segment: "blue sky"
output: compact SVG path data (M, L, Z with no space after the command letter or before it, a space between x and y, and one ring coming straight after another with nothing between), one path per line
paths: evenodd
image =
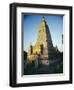
M23 21L23 49L26 51L30 50L29 49L30 44L35 45L37 38L39 27L42 20L42 15L32 15L34 14L30 15L31 14L27 15L23 14L22 21L23 19L22 23ZM57 45L59 50L62 51L62 46L63 48L62 44L62 40L63 28L63 16L57 15L44 15L46 21L48 25L50 31L53 44L53 46L56 46Z

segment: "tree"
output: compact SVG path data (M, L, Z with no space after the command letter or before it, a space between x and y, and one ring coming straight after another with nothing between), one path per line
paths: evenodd
M24 51L24 60L28 59L27 58L27 53L28 52Z

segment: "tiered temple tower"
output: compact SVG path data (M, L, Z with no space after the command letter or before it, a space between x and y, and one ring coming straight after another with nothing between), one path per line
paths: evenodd
M38 59L42 61L40 62L45 61L47 61L52 57L54 53L54 49L51 36L49 28L47 24L47 22L46 22L44 17L42 17L42 19L38 33L38 36L37 41L35 45L36 46L32 46L31 44L29 51L28 52L28 60L31 62L34 60Z

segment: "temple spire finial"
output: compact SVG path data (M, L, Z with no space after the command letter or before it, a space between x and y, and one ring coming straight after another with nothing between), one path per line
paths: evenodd
M30 46L32 46L32 42L30 42Z
M45 21L45 17L43 15L42 17L42 21Z

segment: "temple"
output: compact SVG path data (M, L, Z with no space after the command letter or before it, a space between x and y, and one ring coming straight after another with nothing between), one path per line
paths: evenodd
M38 33L37 37L38 35L37 40L35 46L30 45L30 50L29 48L27 59L28 57L29 62L31 62L37 60L39 61L37 62L41 62L39 63L45 64L49 63L49 61L54 55L56 53L54 48L53 45L51 36L50 31L50 30L46 21L43 15L42 19L39 29Z

